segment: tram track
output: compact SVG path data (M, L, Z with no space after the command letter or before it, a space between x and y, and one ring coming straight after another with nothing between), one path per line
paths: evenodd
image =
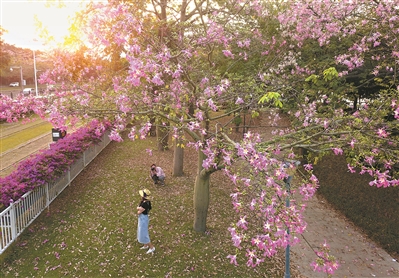
M42 150L48 149L53 141L52 135L50 131L43 134L39 135L4 152L0 152L0 176L3 177L9 175L16 167L20 162L37 153ZM19 133L25 132L29 129L35 128L39 128L44 125L49 123L38 118L37 123L29 123L25 124L17 123L13 123L8 127L4 127L0 132L0 141L11 136L15 136ZM68 131L73 132L74 128Z
M25 125L23 124L19 124L8 127L3 128L0 132L0 140L14 135L20 132L27 131L25 130L36 128L48 124L48 122L44 121L40 121L40 122L30 125L23 126Z
M52 141L52 138L50 130L44 134L39 135L10 149L0 153L0 176L5 176L11 173L18 164L22 161L26 159L33 154L35 154L41 150L47 149ZM19 133L25 133L48 124L49 123L40 119L36 119L37 122L30 122L25 124L19 123L12 123L10 124L4 123L1 131L0 132L0 140L3 140L12 136L18 136Z
M9 150L2 153L0 153L0 157L2 157L14 151L25 147L29 147L29 145L33 145L42 140L44 140L42 139L51 135L47 134L43 134L43 135L36 137L15 147L15 148ZM27 158L30 154L26 156Z
M0 154L0 176L5 176L11 173L15 166L22 161L26 159L32 155L37 153L42 150L47 149L52 142L52 138L51 134L45 134L40 136L26 142L10 150Z

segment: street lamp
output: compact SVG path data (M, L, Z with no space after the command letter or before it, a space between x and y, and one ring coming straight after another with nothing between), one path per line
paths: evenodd
M296 167L300 165L300 161L286 161L282 164L284 168L287 168L288 176L287 178L283 178L286 186L287 194L288 192L286 199L286 207L290 207L290 202L291 186L291 182L293 178ZM285 271L284 278L290 278L290 244L288 243L286 247L285 254ZM289 228L287 226L287 236L289 236L290 232ZM292 166L295 165L294 167Z
M16 67L18 66L12 66L11 68L10 66L10 71L13 71L14 68L19 68L20 70L20 80L21 78L20 82L21 81L20 85L22 90L23 90L23 84L24 86L23 81L23 79L22 66Z
M31 50L33 51L33 55L34 69L35 86L36 97L37 95L38 97L38 89L37 76L37 72L40 71L36 69L36 62L35 49ZM32 39L32 40L36 45L37 48L38 45L36 43L38 42L39 41L35 38ZM32 47L35 48L35 46Z
M35 50L33 50L33 56L34 66L34 70L35 86L35 90L36 96L38 96L38 92L37 77L36 62L35 54Z

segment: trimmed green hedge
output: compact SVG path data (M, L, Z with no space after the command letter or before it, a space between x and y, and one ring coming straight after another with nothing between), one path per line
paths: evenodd
M323 158L323 161L314 167L314 171L320 182L320 187L318 191L332 206L343 214L373 240L393 256L399 258L399 187L379 188L369 186L369 182L374 179L367 174L361 175L348 173L347 164L344 157L340 156L330 156Z

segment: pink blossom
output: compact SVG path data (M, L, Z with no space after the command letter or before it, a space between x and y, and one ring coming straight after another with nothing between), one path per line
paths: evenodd
M152 79L151 81L155 84L159 86L164 85L164 81L160 78L158 74L156 74Z
M300 194L304 196L304 200L309 200L316 192L317 188L318 187L313 184L307 184L303 186L302 186L299 188Z
M249 205L250 209L251 210L253 211L255 209L256 201L257 200L253 199L252 200L250 203L250 207Z
M230 58L234 59L234 55L230 52L232 51L226 50L221 51L223 52L223 53L226 57L230 57Z
M238 104L243 104L244 102L242 98L238 97L235 103L235 104L240 105Z
M207 104L208 102L209 107L213 110L211 111L217 111L218 109L216 105L214 103L212 99L208 99Z
M388 134L384 128L379 128L377 131L377 135L380 137L384 138L388 137L389 134Z
M227 258L230 259L230 263L236 265L234 266L238 266L237 260L237 256L235 255L228 255Z
M201 111L197 111L195 115L195 116L198 120L199 121L203 121L204 117L203 119L203 112Z
M347 164L347 166L349 170L350 173L354 173L357 171L353 168L355 167L353 167L349 164Z
M304 168L306 171L311 171L313 169L313 165L311 164L306 164L305 163Z
M353 149L356 142L356 139L352 139L349 144L351 145L349 146Z
M332 148L333 151L335 155L342 155L343 154L343 150L340 148Z
M242 216L244 217L241 217L239 221L237 223L237 227L239 228L243 228L241 229L247 230L248 227L247 226L248 222L246 220L246 216Z

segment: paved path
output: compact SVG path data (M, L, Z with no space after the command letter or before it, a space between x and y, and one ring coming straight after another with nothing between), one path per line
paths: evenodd
M308 226L304 236L313 248L316 248L326 240L330 246L331 254L338 258L341 266L332 277L399 277L399 263L395 260L386 252L369 239L341 215L337 212L329 208L328 204L318 197L314 197L310 203L306 211L305 216ZM301 239L301 244L291 248L292 265L296 265L303 276L308 277L326 277L326 273L313 272L309 266L311 262L315 257L314 253L307 243Z

